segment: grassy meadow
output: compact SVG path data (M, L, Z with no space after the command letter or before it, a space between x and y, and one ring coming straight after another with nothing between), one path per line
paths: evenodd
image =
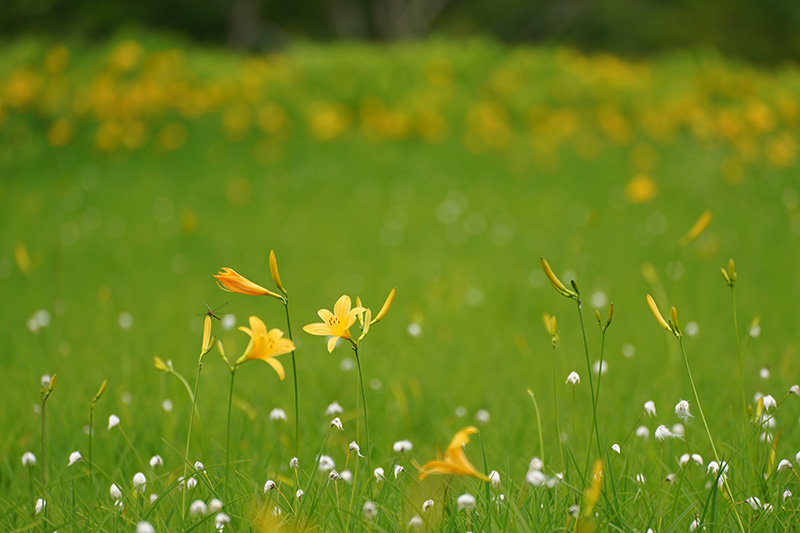
M800 398L789 394L800 373L797 321L800 208L796 167L800 129L800 69L762 70L700 51L633 60L556 48L510 48L486 41L431 41L382 47L359 44L297 44L278 54L245 56L149 34L125 35L101 44L50 43L37 39L3 43L0 64L0 258L3 408L0 412L0 523L5 531L149 531L249 531L734 531L787 531L796 527L799 494ZM232 364L247 350L249 336L240 330L253 314L288 337L285 307L279 299L223 292L212 276L226 266L272 291L268 252L274 250L288 297L300 410L296 413L291 354L279 355L286 379L262 362L248 361L236 372L235 385L216 345L198 363L206 308L221 306L211 331ZM344 339L330 355L324 339L302 331L345 294L377 313L393 287L397 299L359 344L363 391L354 354ZM500 483L454 474L419 478L419 468L444 453L457 431L476 426L464 451L479 475L497 470ZM645 300L651 293L666 317L675 305L686 355L719 460L731 462L723 478L708 469L714 455L677 340L658 324ZM580 290L587 354L575 300L558 294L541 269L543 255L570 292L572 279ZM655 439L659 425L680 433L675 405L688 399L691 412L680 438ZM196 393L196 417L186 385L154 367L155 358L170 362ZM586 368L601 358L608 365L600 383L594 432L592 393L600 377ZM318 464L322 454L354 478L333 480ZM735 259L735 305L719 269ZM42 412L40 381L44 374L59 376ZM90 460L88 426L93 398L104 379L108 389L94 402ZM598 309L604 326L611 301L614 317L604 336L594 317ZM555 350L543 314L557 317ZM703 465L678 463L683 453L699 454ZM706 211L712 215L703 231L689 232ZM362 391L368 411L369 447L364 430ZM195 474L196 487L180 486L179 477ZM392 450L403 439L414 444L409 452ZM147 479L142 491L132 483L137 472ZM23 453L32 451L37 463L23 465ZM565 383L574 370L581 383ZM356 440L363 458L348 448ZM67 466L74 450L83 458Z

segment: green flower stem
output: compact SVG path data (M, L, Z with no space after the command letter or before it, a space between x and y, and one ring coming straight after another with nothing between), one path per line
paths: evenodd
M366 442L366 456L369 476L370 484L372 479L372 472L370 455L371 455L368 418L364 383L359 351L359 344L354 342L353 347L355 353L358 369L364 419Z
M556 345L553 341L553 391L554 409L555 413L557 434L559 446L560 463L563 470L566 467L564 459L563 446L561 435L560 421L557 396L557 386L558 381L557 374L557 362Z
M229 487L229 476L230 454L230 438L231 416L231 410L235 375L236 371L236 367L231 368L231 376L229 394L229 399L227 415L226 447L225 479L225 483L224 494L227 502L228 501Z
M740 382L740 390L742 406L743 420L747 426L748 421L745 392L743 380L743 357L742 357L738 327L737 310L734 286L732 284L731 286L732 308L734 329L738 362Z
M299 402L298 383L296 367L295 351L291 351L293 375L295 408L295 456L298 456L299 450ZM287 335L289 340L293 341L290 319L288 298L284 297L283 301L285 310L287 327Z
M529 389L528 392L530 396L533 403L536 415L539 438L540 455L544 461L544 455L543 434L542 429L540 412L538 406L534 393Z
M723 465L720 461L720 457L715 446L708 424L701 405L686 353L682 335L677 335L684 363L689 379L695 398L699 413L708 437L714 457L718 464ZM746 530L735 505L732 505L731 507L742 532L744 533ZM733 498L729 484L726 481L724 484L731 502L735 501Z
M206 352L202 352L199 357L198 362L198 366L194 388L193 392L189 393L192 400L192 408L188 428L185 452L183 460L184 465L183 470L183 481L186 482L188 459L190 448L191 435L196 405L196 397L199 384L200 375L203 365L203 357ZM181 518L185 521L186 509L186 493L189 491L184 487L182 494Z

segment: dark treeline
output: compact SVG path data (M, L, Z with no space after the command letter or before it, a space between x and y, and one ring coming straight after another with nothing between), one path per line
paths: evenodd
M486 35L508 42L552 43L572 45L585 50L605 50L633 56L686 47L713 47L726 55L763 63L773 63L800 58L800 3L796 0L307 0L289 1L243 0L0 0L0 31L6 38L25 33L100 38L130 25L182 33L196 40L251 49L276 49L293 37L327 40L346 39L385 41L419 38L433 34L456 37Z

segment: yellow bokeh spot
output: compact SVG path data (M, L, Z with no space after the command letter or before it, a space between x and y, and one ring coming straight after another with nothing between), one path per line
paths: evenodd
M352 119L352 113L349 107L342 104L335 104L318 102L312 106L309 118L309 126L312 136L319 141L328 141L336 138L342 135L350 126Z
M61 118L53 122L49 128L47 134L48 142L51 146L56 147L65 146L71 139L74 133L74 128L71 122L67 119Z
M144 51L140 43L132 40L128 40L118 45L112 53L110 59L111 65L118 70L123 71L128 71L132 69L139 63Z
M159 135L159 142L160 146L169 151L174 151L180 149L185 143L187 136L187 131L184 125L180 123L171 123L164 127L164 128Z
M64 72L68 66L70 57L69 49L63 45L57 45L47 51L44 62L45 68L49 74L58 74Z
M116 150L119 146L121 141L122 129L119 123L115 121L107 121L101 123L98 127L95 134L95 146L99 151L110 152Z
M181 212L181 231L186 235L190 235L194 233L197 227L197 217L196 213L192 210L187 208Z
M792 165L797 158L798 148L797 141L793 135L787 132L784 132L772 139L766 147L765 151L768 160L773 167L780 168L784 168Z
M229 140L236 141L243 140L249 134L253 118L250 107L243 104L231 106L223 112L223 124L226 136Z
M641 204L651 201L657 194L657 188L656 183L650 176L643 174L638 174L631 179L626 185L624 191L626 200L632 204Z

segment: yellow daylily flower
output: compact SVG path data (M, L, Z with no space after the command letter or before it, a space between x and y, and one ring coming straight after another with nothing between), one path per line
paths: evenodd
M327 347L330 354L333 351L337 338L342 338L353 342L350 334L349 329L355 322L358 315L366 310L363 306L358 306L351 308L351 300L349 296L344 295L335 303L333 312L326 309L319 309L318 314L323 321L322 323L314 323L304 326L303 330L312 335L327 336L332 336L328 341Z
M282 381L285 377L285 372L283 366L275 357L281 355L294 351L295 347L292 341L283 337L283 332L278 329L267 330L265 323L255 316L249 317L250 328L242 326L238 329L248 334L251 338L250 342L243 356L237 361L237 365L252 359L259 359L264 361L270 365L276 372Z
M221 288L229 292L233 292L246 295L263 296L271 296L282 300L283 299L280 295L269 290L253 282L239 274L231 268L223 267L218 274L214 275L220 284Z
M419 479L422 480L430 474L446 474L470 476L475 477L484 481L488 481L488 477L483 474L479 473L467 458L464 452L464 447L469 441L469 435L477 433L478 429L473 426L469 426L456 433L445 453L442 459L430 461L423 466Z

